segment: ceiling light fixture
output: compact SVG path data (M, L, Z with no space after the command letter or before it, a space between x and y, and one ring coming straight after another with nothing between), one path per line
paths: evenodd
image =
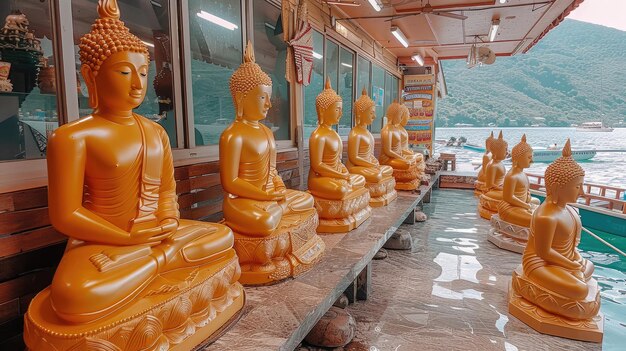
M201 11L197 13L197 16L208 21L223 27L230 30L234 30L238 28L238 26L228 21L209 13L202 10Z
M502 4L506 3L508 1L506 0L499 0L499 3Z
M411 57L413 61L417 62L419 66L423 66L424 65L424 61L423 57L419 54L415 54Z
M378 12L381 11L382 5L379 0L368 0L368 1L370 4L374 9L374 10Z
M323 55L318 53L314 51L313 50L312 55L313 57L317 59L322 59L323 57Z
M488 36L490 42L493 42L497 34L500 24L500 20L498 19L493 19L492 22Z
M391 28L391 32L402 45L406 48L408 47L408 41L406 37L402 31L396 26L392 26Z
M147 46L154 48L155 46L154 44L149 42L145 41L142 40L143 43Z
M344 67L352 68L352 65L351 65L347 63L342 62L341 65L346 66Z

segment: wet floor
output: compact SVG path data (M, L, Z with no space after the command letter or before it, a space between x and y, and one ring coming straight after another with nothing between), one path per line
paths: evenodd
M388 259L373 262L372 296L367 300L352 305L348 308L357 321L357 340L368 346L370 351L385 350L482 350L599 350L603 347L599 344L576 341L540 334L508 314L507 293L512 271L521 261L521 255L500 249L487 241L486 235L490 227L488 222L476 215L476 201L469 191L441 190L435 192L430 204L425 205L424 211L430 218L427 222L409 226L404 224L400 230L410 230L415 245L411 251L389 251ZM607 339L605 326L605 349L620 349L606 346L606 340L616 341L616 334ZM624 306L620 305L622 315L626 315Z

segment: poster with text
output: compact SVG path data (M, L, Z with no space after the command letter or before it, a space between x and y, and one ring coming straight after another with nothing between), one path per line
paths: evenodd
M429 154L433 156L434 121L436 96L436 91L435 87L436 83L435 75L431 74L421 74L419 75L405 75L403 81L402 101L409 108L410 116L407 124L405 127L409 136L409 143L412 147L428 149Z

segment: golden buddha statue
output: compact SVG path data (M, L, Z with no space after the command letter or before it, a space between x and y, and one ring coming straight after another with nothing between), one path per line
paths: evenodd
M568 140L563 150L563 155L547 167L545 174L547 198L533 213L530 225L530 235L522 259L522 264L515 269L509 291L509 313L540 332L580 340L602 342L602 315L598 314L600 306L600 291L596 280L591 277L595 266L581 256L577 249L581 233L581 222L578 214L568 203L575 203L578 197L583 194L584 171L571 156L570 141Z
M172 154L167 135L161 126L132 112L141 103L146 93L149 58L146 46L124 26L115 0L100 0L98 4L99 18L80 42L81 71L88 88L93 114L56 129L48 141L49 212L51 224L70 238L51 285L33 298L25 317L24 339L29 350L69 350L192 349L235 317L244 305L243 287L237 282L241 271L233 246L233 232L224 225L180 219L178 208Z
M488 165L492 158L491 149L491 144L494 139L493 130L485 141L485 152L482 158L482 165L477 175L477 179L475 182L475 188L474 195L478 197L485 192L485 171Z
M479 213L482 218L490 220L492 215L496 214L498 210L497 208L502 198L502 192L506 170L502 162L505 158L507 154L508 145L504 138L501 130L498 137L491 142L491 147L492 159L487 166L485 170L485 193L481 194L479 198Z
M321 233L333 233L346 232L356 228L371 216L370 198L369 191L365 188L366 178L360 174L351 174L341 160L343 145L340 135L332 128L338 123L342 113L342 99L332 88L328 78L324 90L316 97L316 108L319 126L313 131L309 140L310 164L310 169L308 177L308 187L315 200L315 205L320 217L320 224L316 230Z
M365 186L369 191L370 195L370 199L369 203L371 207L378 207L385 206L397 197L397 193L395 190L395 181L393 177L393 169L389 166L381 166L374 155L374 149L375 141L373 136L366 127L372 123L375 118L375 102L367 95L367 91L363 89L362 94L357 100L354 105L356 121L356 125L352 128L348 137L348 157L347 168L350 173L363 175L366 182Z
M257 285L274 283L299 274L309 269L322 256L325 246L316 232L318 217L312 196L306 193L286 188L276 168L276 145L272 131L259 121L266 118L271 103L272 80L255 62L252 44L248 42L244 56L244 62L233 74L230 80L230 88L237 117L221 134L219 146L221 183L225 193L223 208L225 222L235 233L234 247L238 254L242 270L241 283L248 285Z
M533 150L531 146L526 142L526 135L524 134L519 142L512 150L512 168L509 170L504 179L502 201L497 205L498 214L491 217L491 222L492 228L487 239L493 243L502 248L522 254L528 238L530 222L533 210L539 205L539 200L530 196L528 176L524 173L524 169L529 167L532 162Z
M396 181L396 190L414 190L419 187L424 168L423 156L408 149L408 134L401 124L404 117L408 118L408 108L395 101L387 108L387 124L381 129L381 140L382 144L381 153L379 159L381 164L393 167L393 174ZM403 146L403 135L406 139L406 151Z

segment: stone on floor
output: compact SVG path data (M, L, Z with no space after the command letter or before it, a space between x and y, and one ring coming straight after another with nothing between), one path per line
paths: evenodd
M412 249L413 243L412 237L408 231L401 229L397 229L395 233L390 237L383 247L386 249L399 250L408 250Z
M354 338L356 329L356 321L346 310L336 307L331 307L327 313L322 317L305 338L306 343L314 346L327 347L342 347L346 345Z
M415 214L415 220L418 222L423 222L427 220L428 219L427 215L423 212L419 211L416 211Z
M338 307L343 309L347 307L349 305L349 301L348 297L344 294L342 294L335 302L333 305L333 306Z
M376 260L380 260L385 259L388 255L387 251L383 248L382 248L374 255L373 259Z

